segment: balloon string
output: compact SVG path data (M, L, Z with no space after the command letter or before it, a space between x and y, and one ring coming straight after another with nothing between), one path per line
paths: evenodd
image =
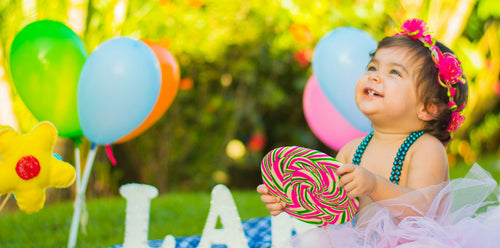
M8 194L6 194L3 201L2 202L0 206L0 213L4 207L5 206L7 202L10 197L10 193Z
M110 145L109 144L105 146L107 155L108 155L108 159L109 158L111 163L113 164L111 165L115 165L117 164Z

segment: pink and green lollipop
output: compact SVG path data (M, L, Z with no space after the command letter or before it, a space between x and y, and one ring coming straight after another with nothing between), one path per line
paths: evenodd
M353 217L357 210L359 205L357 199L349 199L344 189L339 186L339 177L334 173L342 164L330 156L316 150L295 146L277 148L269 152L263 159L261 165L262 175L263 181L269 190L271 194L277 197L286 204L284 211L298 219L307 223L324 226L331 224L339 224L350 221Z

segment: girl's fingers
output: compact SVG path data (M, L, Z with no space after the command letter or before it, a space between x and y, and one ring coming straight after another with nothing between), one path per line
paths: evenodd
M343 188L346 192L347 196L351 199L354 199L352 198L356 197L355 192L355 185L353 183L349 183L345 185L344 184Z
M278 198L270 194L269 193L269 189L268 191L267 187L263 184L257 186L257 192L261 194L260 198L263 203L265 203L266 208L269 210L271 215L275 216L283 212L283 208L285 207L285 203L283 202Z
M270 211L270 213L272 216L276 216L283 212L284 211L279 210L281 211Z
M275 203L271 204L266 204L266 208L270 211L282 211L283 207L283 204L281 203Z
M353 181L355 176L353 174L347 173L349 174L344 174L344 175L340 177L340 185L345 188L345 184L346 185Z
M354 190L355 186L353 183L348 183L344 185L343 188L347 193L348 193Z
M342 175L352 172L356 167L355 165L349 164L345 164L341 166L336 170L336 174L340 176L344 176Z
M267 194L269 193L267 187L263 184L261 184L257 186L257 192L261 194Z
M262 195L261 196L261 201L267 204L270 203L278 203L281 201L278 198L269 194L264 194Z
M275 212L274 213L278 214L282 212L285 206L286 205L282 202L279 203L267 204L266 203L266 207L270 212L271 213Z

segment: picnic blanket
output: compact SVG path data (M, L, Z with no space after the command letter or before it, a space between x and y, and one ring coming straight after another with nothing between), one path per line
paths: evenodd
M264 217L254 218L242 221L242 224L247 241L250 248L267 248L271 247L271 242L272 238L271 233L271 216ZM176 248L196 248L200 241L202 235L194 235L192 236L176 237ZM149 240L148 243L149 247L154 248L160 248L164 240ZM226 248L226 245L213 245L212 248ZM112 246L108 248L122 248L122 244Z

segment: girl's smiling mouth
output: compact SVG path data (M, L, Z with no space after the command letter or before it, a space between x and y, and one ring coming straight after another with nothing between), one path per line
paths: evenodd
M383 94L373 89L373 88L368 87L364 89L364 95L370 97L383 97Z

